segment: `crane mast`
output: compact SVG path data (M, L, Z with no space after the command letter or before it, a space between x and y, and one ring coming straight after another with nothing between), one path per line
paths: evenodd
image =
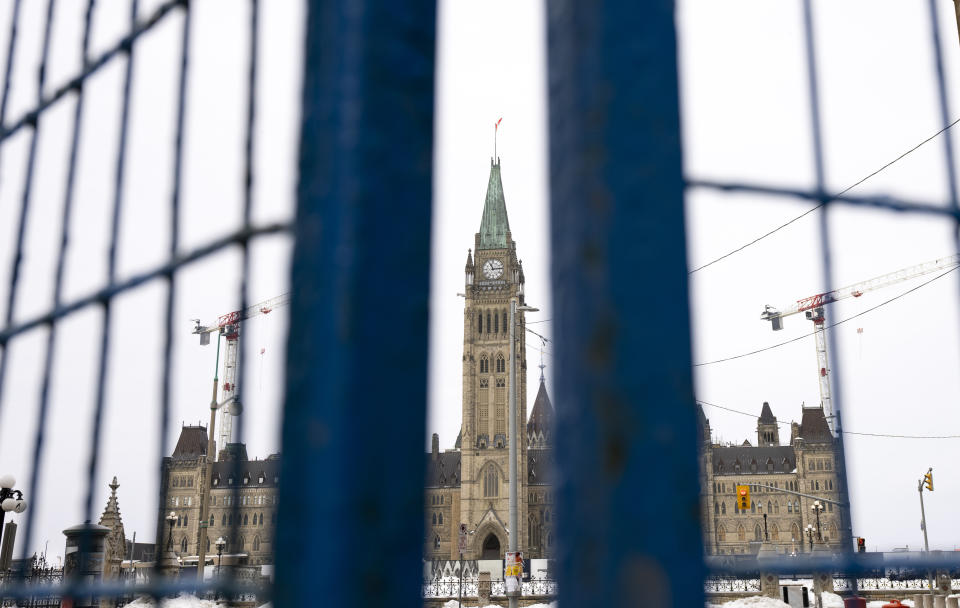
M939 271L948 271L960 266L960 253L951 256L928 261L830 291L803 298L780 309L767 305L761 315L761 320L769 321L774 331L782 330L784 317L803 312L806 318L814 323L814 334L816 351L819 389L824 413L832 431L834 430L834 418L829 373L824 306L851 297L860 297L866 293Z
M197 319L192 333L199 334L201 345L209 344L211 334L215 332L226 340L223 362L223 381L220 387L220 402L226 402L236 395L237 368L239 361L239 339L241 322L260 315L268 314L278 307L289 303L289 293L278 296L250 306L243 310L234 311L220 316L215 324L203 325ZM218 438L218 446L221 451L233 438L232 432L234 415L230 413L229 408L224 407L221 411Z

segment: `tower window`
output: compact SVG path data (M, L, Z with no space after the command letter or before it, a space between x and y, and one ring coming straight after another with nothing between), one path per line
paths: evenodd
M498 353L496 363L496 373L505 373L505 360L502 353Z
M483 333L483 316L482 311L478 316L478 333Z
M480 373L489 373L489 360L485 354L481 355L479 367L480 367Z
M494 324L494 333L499 333L499 319L498 315L494 314L493 318Z
M491 314L488 310L487 313L487 321L486 319L487 327L487 333L489 334L491 330Z
M507 314L505 311L502 314L504 332L508 332Z
M484 497L497 497L499 494L499 478L496 466L490 465L484 475L483 480L483 485Z

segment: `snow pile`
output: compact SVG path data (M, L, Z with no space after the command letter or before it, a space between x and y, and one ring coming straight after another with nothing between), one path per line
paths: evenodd
M706 608L718 608L722 606L722 608L789 608L789 605L778 599L762 596L752 596L723 603L720 605L712 604L708 604Z

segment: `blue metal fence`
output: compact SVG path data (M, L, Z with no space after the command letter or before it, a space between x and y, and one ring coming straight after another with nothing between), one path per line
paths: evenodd
M111 300L158 278L167 284L162 410L157 430L164 450L169 429L172 311L179 269L228 247L242 248L244 277L249 266L247 244L258 236L292 230L295 237L283 439L283 483L277 539L275 602L278 607L313 605L419 605L422 526L422 439L425 421L436 8L432 0L405 2L308 1L297 215L295 224L254 225L249 214L255 111L258 2L252 0L242 227L232 234L185 252L178 241L185 95L189 63L190 1L166 1L142 21L132 0L129 34L99 57L87 57L93 1L88 2L81 71L61 88L44 95L44 73L55 0L48 0L35 106L10 122L6 114L21 2L15 0L0 114L0 150L15 132L31 131L5 321L0 331L0 396L11 342L32 328L49 328L29 494L36 494L41 473L56 326L63 317L99 305L106 321L98 348L98 381L85 510L92 514L92 480L99 453L110 342ZM702 605L705 570L699 519L696 425L692 386L683 203L685 187L745 191L910 212L941 214L956 225L960 218L952 148L944 137L950 189L948 207L884 197L831 196L825 189L811 5L804 0L810 105L817 180L813 191L683 178L673 6L671 1L591 3L557 0L548 3L552 265L556 330L558 434L559 587L569 605ZM175 170L171 180L169 259L151 270L120 281L115 272L134 50L142 35L175 13L182 16ZM108 282L91 294L66 302L60 295L85 80L113 60L126 62L119 151L116 161ZM14 321L26 225L30 218L35 149L45 112L68 94L77 97L55 292L49 310L26 321ZM770 565L775 572L815 569L867 572L877 564L851 555L846 560L812 559ZM152 583L143 589L158 595L182 589L236 591L234 580L210 585L184 580ZM947 101L934 0L929 2L943 125L947 124ZM650 461L670 484L671 502L665 506L649 494ZM831 268L826 214L821 214L822 266L829 285ZM52 592L81 593L91 587L70 582ZM96 586L102 594L126 593L119 583ZM23 598L38 590L14 587L6 595ZM32 515L27 516L25 548L33 535ZM644 271L644 281L632 280L637 268ZM245 280L238 296L247 303ZM842 429L838 397L836 427Z

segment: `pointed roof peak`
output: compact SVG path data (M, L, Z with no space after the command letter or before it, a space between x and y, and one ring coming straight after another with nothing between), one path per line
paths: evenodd
M481 224L479 232L479 244L478 249L506 249L509 245L509 240L507 236L510 230L501 178L499 158L495 162L492 158Z
M776 423L776 418L773 414L768 402L764 402L762 408L761 414L759 418L759 422L768 423Z

